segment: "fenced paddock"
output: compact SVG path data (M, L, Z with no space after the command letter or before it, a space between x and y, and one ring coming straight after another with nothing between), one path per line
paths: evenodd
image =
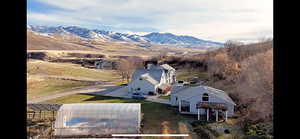
M57 115L57 110L63 105L61 104L27 104L27 137L30 138L50 138L53 131L53 126L55 119L56 113Z

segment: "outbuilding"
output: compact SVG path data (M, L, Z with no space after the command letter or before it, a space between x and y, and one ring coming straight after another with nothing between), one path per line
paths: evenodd
M82 103L78 104L63 104L59 109L57 113L54 129L54 133L55 137L102 137L109 136L112 134L136 134L140 133L141 111L141 107L139 103L92 103Z
M232 117L234 114L234 106L236 105L233 101L228 95L227 93L221 90L213 88L208 86L204 86L200 85L201 86L191 86L187 87L187 86L183 87L180 89L176 89L177 91L176 92L172 91L171 93L170 102L172 106L178 106L178 110L180 113L189 114L194 114L198 115L198 120L200 117L200 115L206 115L207 120L209 120L210 116L214 115L216 117L216 121L218 121L218 119L219 115L223 115L227 121L227 117Z

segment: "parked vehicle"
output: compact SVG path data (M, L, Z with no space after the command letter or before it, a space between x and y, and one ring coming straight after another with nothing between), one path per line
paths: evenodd
M189 82L185 82L184 81L183 86L186 86L190 84Z
M177 86L185 86L191 84L189 82L183 81L177 81Z
M179 84L183 84L185 82L181 80L178 80L177 83Z
M140 93L133 93L131 97L131 98L136 99L147 99Z
M151 91L148 93L148 95L153 96L157 95L157 94Z

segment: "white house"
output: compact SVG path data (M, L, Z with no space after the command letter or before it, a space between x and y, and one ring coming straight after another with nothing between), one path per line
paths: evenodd
M186 86L182 87L178 87L177 89L172 89L171 93L170 102L172 106L178 106L179 112L187 114L197 114L198 116L198 120L200 115L206 115L208 121L210 115L215 115L216 117L217 122L218 120L218 114L223 114L227 121L227 117L232 117L234 114L234 106L236 105L233 101L227 94L227 93L221 90L206 86Z
M141 93L145 95L147 95L151 92L156 93L162 93L168 84L167 83L165 72L163 69L156 68L152 68L150 69L138 69L134 72L132 76L132 80L128 85L128 92L131 93Z
M145 68L149 70L154 69L160 69L164 70L166 82L168 84L174 84L176 81L176 70L174 68L167 64L158 65L154 64L147 64L147 66Z
M132 80L128 85L128 92L131 93L141 93L145 95L147 95L151 92L157 94L166 94L170 93L171 88L171 84L175 83L176 81L175 69L167 64L159 65L156 64L156 62L151 61L147 63L146 63L144 68L140 68L135 71L132 76Z

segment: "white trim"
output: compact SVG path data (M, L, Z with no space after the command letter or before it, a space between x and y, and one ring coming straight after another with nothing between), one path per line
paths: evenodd
M207 121L209 121L209 109L207 109Z
M218 122L218 110L216 110L216 122Z
M200 109L196 109L198 110L198 120L200 120Z

